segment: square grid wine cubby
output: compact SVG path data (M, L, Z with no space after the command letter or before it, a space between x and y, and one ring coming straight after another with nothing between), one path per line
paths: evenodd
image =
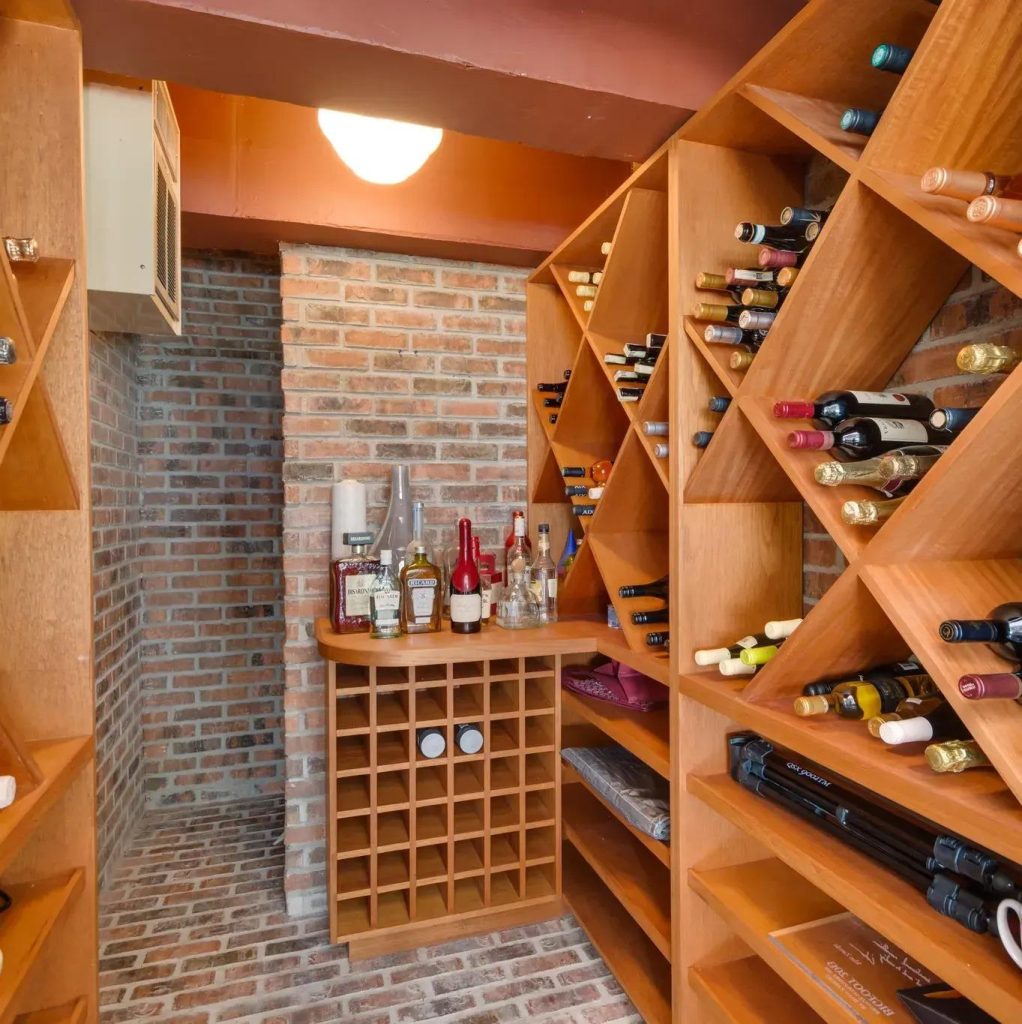
M336 869L330 910L333 941L351 941L371 934L374 938L449 918L463 918L555 899L559 891L558 782L559 713L556 696L560 657L552 655L388 667L328 663L329 728L335 739L329 747L330 860ZM441 757L427 758L420 752L416 734L423 728L441 729L447 745ZM476 754L463 753L455 740L457 726L477 723L483 734L483 748Z

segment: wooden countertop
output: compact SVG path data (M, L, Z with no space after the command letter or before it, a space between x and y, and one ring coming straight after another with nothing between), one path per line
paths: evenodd
M622 633L595 619L570 619L548 626L524 630L505 630L493 624L484 626L479 634L461 635L451 634L448 622L440 633L408 635L389 640L374 639L367 633L339 634L333 632L329 620L325 617L316 620L316 638L320 654L327 659L347 664L397 667L424 664L557 654L600 654L625 663L667 685L670 673L668 656L631 651Z

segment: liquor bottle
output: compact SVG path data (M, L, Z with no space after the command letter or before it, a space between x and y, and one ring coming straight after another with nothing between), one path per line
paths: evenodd
M904 419L859 417L846 420L832 430L797 430L788 434L788 444L791 449L832 450L849 458L873 457L888 451L893 451L908 444L927 443L939 444L942 434L923 422Z
M842 131L868 136L872 135L879 123L881 112L852 107L845 110L840 119L839 126Z
M39 255L38 243L35 238L26 238L4 237L4 246L9 262L37 262Z
M924 754L931 769L938 773L957 773L977 767L988 767L992 764L974 740L950 740L941 743L931 744L925 748Z
M563 403L563 395L558 395L555 397L548 397L543 399L543 406L547 408L560 408Z
M505 538L505 551L502 568L504 573L501 578L504 583L508 582L507 571L507 552L514 542L515 536L515 521L522 518L524 525L524 519L525 513L520 510L514 510L512 514L512 523L511 528ZM525 543L528 550L531 554L531 541L526 533L525 538ZM564 476L573 476L576 474L569 474L565 472ZM584 476L584 471L577 475Z
M664 623L668 623L670 619L669 609L665 608L651 611L639 611L631 613L631 620L634 625L643 625Z
M536 385L537 392L550 392L563 394L566 390L568 386L568 380L550 383L543 382Z
M1009 660L1016 661L1022 660L1022 603L1004 603L993 609L985 619L975 620L953 619L944 621L939 628L939 636L947 643L984 642L996 653Z
M639 401L644 395L644 387L632 386L619 386L617 389L619 400L623 403L634 403Z
M785 620L772 620L765 623L763 632L765 637L770 640L776 641L785 639L791 635L802 622L803 618L794 618Z
M903 73L907 68L915 53L914 49L889 43L880 43L874 50L871 56L871 66L877 69L899 74Z
M592 274L588 271L580 270L570 270L567 276L569 282L576 284L586 284L590 282L592 278Z
M480 723L462 723L455 726L454 737L457 746L464 754L473 755L483 750L484 736Z
M572 511L575 516L581 518L592 517L595 513L598 506L594 504L576 504L572 506Z
M716 303L702 303L697 303L693 308L692 317L697 320L719 323L729 323L737 325L740 316L743 310L742 306Z
M770 311L743 309L738 318L738 326L743 330L752 330L764 333L768 331L774 322L776 314Z
M803 229L812 223L824 223L830 215L830 211L818 210L807 208L789 206L784 208L780 215L780 222L783 226Z
M481 551L481 541L479 535L473 535L473 555L480 575L480 589L482 609L481 620L484 625L488 622L495 609L494 605L493 582L496 572L496 557L491 553Z
M527 533L524 513L516 510L513 514L512 534L509 542L505 541L505 559L503 580L506 584L510 579L510 572L527 573L532 567L532 545Z
M728 364L731 369L738 371L742 371L746 370L751 366L754 359L755 353L742 351L736 351L731 353Z
M899 703L893 712L878 715L868 720L867 729L873 738L880 738L880 728L888 721L900 721L928 714L944 704L946 700L942 694L935 694L927 697L913 697L907 698Z
M739 655L739 659L743 664L756 666L763 665L777 655L779 651L779 646L775 644L772 645L766 644L742 650Z
M886 722L880 727L879 737L885 744L894 745L916 742L942 741L952 739L970 739L968 731L950 704L942 701L931 711L907 719Z
M865 679L838 683L829 694L795 698L794 709L797 716L806 717L835 711L840 717L858 720L868 719L878 714L893 712L899 703L907 697L927 695L936 691L936 686L931 678L925 674L906 676L890 676L882 673L870 672Z
M965 675L959 679L958 688L962 696L970 700L1003 699L1022 701L1022 672L1013 672L1009 673L990 673Z
M497 623L501 628L510 629L536 628L539 624L539 611L535 595L529 584L529 570L522 572L512 572L509 585L505 586L498 602Z
M705 667L718 664L729 659L739 660L742 652L760 646L775 646L765 634L751 634L740 639L732 646L713 649L700 649L693 652L693 659L697 665Z
M412 539L401 556L397 568L399 573L404 566L415 560L415 554L417 546L423 546L428 560L432 560L431 548L426 539L424 524L424 502L415 500L412 505Z
M850 500L843 503L841 510L842 521L849 525L862 526L875 525L885 521L891 516L905 499L904 497L897 497L885 501L863 500Z
M482 608L481 587L478 567L473 554L471 521L463 516L458 522L459 544L457 561L452 569L450 581L450 610L451 632L461 634L477 633L481 630Z
M1010 373L1022 360L1022 355L1012 347L991 343L977 343L964 346L956 356L957 367L964 372L973 374Z
M750 222L740 222L735 229L735 237L738 241L758 245L766 245L778 250L800 252L805 248L804 227L799 225L767 225Z
M744 306L764 310L775 310L783 304L785 293L780 291L760 288L748 287L741 291L739 300Z
M569 478L588 478L597 484L606 482L613 467L613 460L609 459L596 460L590 467L574 466L561 467L562 476ZM529 547L531 552L531 543Z
M423 727L416 730L416 741L418 749L423 758L434 759L442 756L446 750L446 738L444 734L444 730L438 727Z
M669 596L669 576L665 575L655 580L644 584L621 585L618 590L619 596L624 599L646 597L659 598L666 601Z
M774 403L773 412L775 418L788 419L812 419L815 426L829 429L853 417L885 417L894 415L902 419L926 421L935 407L926 396L893 392L849 391L826 391L813 401L779 401Z
M883 454L875 458L856 462L828 462L819 464L814 471L816 482L825 486L836 486L850 484L873 487L891 498L909 493L918 481L935 465L947 446L933 445L914 445Z
M656 632L651 632L646 635L645 642L646 646L652 648L664 648L669 647L669 631L658 631Z
M972 201L966 211L967 218L970 222L984 224L1018 233L1022 232L1022 200L983 196Z
M982 171L976 172L943 167L932 167L923 174L920 184L922 191L927 193L946 196L969 202L983 196L991 196L1015 199L1022 199L1022 175L997 175L991 172Z
M669 436L669 423L665 421L644 421L642 426L643 432L646 436Z
M705 342L712 344L724 344L741 346L751 351L758 347L762 340L762 335L755 331L745 331L736 326L714 325L708 325L704 330L703 335Z
M780 270L784 268L799 268L804 261L806 253L776 249L765 245L758 250L757 264L762 268Z
M568 573L574 563L578 549L578 544L573 531L569 529L567 535L564 547L558 563L558 577L562 581Z
M669 457L669 444L665 442L653 444L653 451L654 457L661 459L665 459Z
M16 348L14 340L9 337L4 336L0 336L0 365L13 365L16 361Z
M715 413L725 413L731 404L732 399L727 396L713 396L708 401L708 410Z
M698 431L692 435L692 443L696 448L705 449L709 444L712 439L714 431Z
M4 397L0 397L0 426L8 424L12 421L13 417L14 406L10 400Z
M388 549L380 551L380 567L369 593L370 636L374 638L381 639L395 638L401 635L400 612L400 603L401 591L392 566L392 552Z
M533 589L536 594L540 623L544 625L557 623L557 594L558 576L557 569L550 555L550 543L549 524L541 523L538 527L538 551L536 560L533 566Z
M930 425L936 429L951 434L957 435L966 427L979 412L979 408L943 407L934 410L930 415L929 420Z
M342 535L342 543L351 547L352 553L348 556L332 561L330 575L330 605L331 621L334 632L343 634L368 631L370 627L369 593L379 570L379 558L368 554L368 550L374 539L372 533L355 533L347 532Z
M408 634L439 632L441 628L442 597L441 592L442 581L440 571L428 558L425 544L420 543L415 545L414 557L405 565L400 574L401 592L400 614L402 631Z

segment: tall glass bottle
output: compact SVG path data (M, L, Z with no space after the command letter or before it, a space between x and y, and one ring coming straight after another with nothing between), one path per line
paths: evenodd
M408 465L392 466L390 501L388 511L382 528L372 549L372 553L376 554L385 549L398 552L405 552L412 538L413 527L412 518L411 493Z
M524 523L525 513L520 510L514 510L512 514L512 524L505 540L505 548L504 561L502 566L503 574L503 582L506 586L510 581L507 572L507 553L515 541L515 523L520 520ZM531 555L531 541L526 533L525 538L525 544Z
M452 632L463 634L480 632L482 614L480 577L473 550L471 521L463 516L458 523L459 539L458 558L451 572L450 585L450 615Z
M370 633L373 638L383 639L396 638L401 634L400 611L400 603L401 593L392 563L393 559L391 550L382 550L380 554L380 569L369 591Z
M427 559L425 546L420 544L416 549L414 559L405 566L400 575L401 587L400 619L403 632L410 634L433 632L439 632L441 628L441 574L439 569Z
M550 555L550 545L549 524L541 523L538 528L538 553L533 568L533 588L537 598L540 623L544 625L556 623L557 619L557 588L558 582L557 569Z
M512 543L506 547L505 562L505 580L509 581L512 573L519 573L528 574L532 566L532 561L531 543L527 535L524 513L516 513L513 524L513 534Z
M430 546L425 539L424 512L424 502L415 500L412 504L412 538L402 555L402 561L398 568L400 569L414 561L416 548L421 545L424 549L428 560L433 561Z

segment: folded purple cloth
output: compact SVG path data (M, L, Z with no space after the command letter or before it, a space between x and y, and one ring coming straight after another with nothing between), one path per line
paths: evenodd
M650 711L667 704L669 700L668 691L661 683L620 662L612 661L593 669L585 666L569 666L562 670L561 685L566 689L620 706L642 711Z

